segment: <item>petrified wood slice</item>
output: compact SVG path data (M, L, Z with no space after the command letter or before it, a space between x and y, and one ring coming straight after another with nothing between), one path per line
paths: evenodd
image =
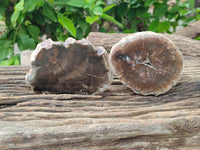
M110 55L110 59L114 70L119 76L124 84L128 85L134 92L139 94L146 95L157 95L162 94L168 91L172 86L176 84L180 77L182 70L183 64L183 60L181 52L178 49L171 41L162 35L151 32L142 32L133 34L129 36L125 37L112 47Z
M107 86L111 83L112 77L112 73L110 69L110 65L108 61L108 55L106 51L103 47L94 47L90 41L84 39L79 41L77 41L72 38L68 38L64 43L60 42L54 42L49 39L39 44L36 49L33 53L31 57L31 68L26 77L28 84L30 84L34 92L39 93L43 92L56 93L81 93L88 94L101 92L105 90Z

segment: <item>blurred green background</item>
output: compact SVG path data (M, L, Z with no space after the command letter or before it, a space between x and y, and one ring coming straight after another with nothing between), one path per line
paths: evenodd
M18 47L20 51L27 50L27 49L34 50L36 46L45 36L55 41L64 41L66 38L71 36L77 39L85 38L91 31L94 31L112 33L116 32L131 33L148 30L161 33L159 32L173 33L179 28L187 26L190 23L200 19L200 8L196 7L195 0L152 0L0 0L0 65L20 65L20 57L19 52L14 51L14 47Z

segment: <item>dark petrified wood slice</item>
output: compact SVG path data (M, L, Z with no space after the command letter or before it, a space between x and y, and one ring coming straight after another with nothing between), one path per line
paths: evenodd
M77 41L72 38L68 38L64 43L60 42L54 42L49 39L39 44L36 49L33 53L31 57L31 68L26 77L28 84L30 84L35 93L40 93L44 91L51 93L95 93L103 91L111 82L112 78L112 74L110 70L110 65L108 61L108 55L103 47L94 47L90 41L84 39L79 41Z
M146 95L152 95L150 94L157 95L162 94L168 91L172 86L176 84L180 77L182 70L183 64L183 60L181 52L178 49L171 41L162 35L151 32L147 31L149 32L144 32L136 33L132 35L125 37L112 47L110 55L110 59L113 67L115 71L119 76L121 78L122 82L129 86L134 92L139 94Z

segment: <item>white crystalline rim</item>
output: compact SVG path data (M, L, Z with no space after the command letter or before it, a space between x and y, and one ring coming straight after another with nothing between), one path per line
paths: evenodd
M79 43L80 43L84 45L91 45L95 50L95 48L90 41L89 41L85 39L83 39L78 41L77 42L74 38L70 37L66 39L65 42L63 42L55 41L55 42L50 39L48 39L38 44L36 48L33 52L31 56L31 62L34 61L41 49L46 48L44 49L48 49L52 48L53 44L59 45L63 45L67 48L70 44Z
M35 61L35 59L40 51L41 49L46 48L46 49L51 48L54 43L51 39L48 39L38 44L36 48L33 52L31 56L31 62L34 61Z
M113 80L114 73L111 67L111 64L108 53L107 52L102 46L98 46L97 48L96 46L96 49L98 53L99 57L100 55L104 55L103 57L105 64L105 66L108 71L108 78L107 82L103 83L101 87L100 85L100 88L95 92L92 94L97 94L104 91L109 87ZM98 51L100 50L101 52L99 53Z

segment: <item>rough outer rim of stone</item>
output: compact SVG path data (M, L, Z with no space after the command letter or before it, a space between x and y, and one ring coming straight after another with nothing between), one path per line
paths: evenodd
M123 38L118 42L112 46L109 56L109 60L110 60L111 67L115 74L117 74L119 78L120 78L122 83L133 90L133 92L138 94L145 95L153 95L157 96L163 94L167 92L175 85L176 85L179 80L180 80L183 68L183 57L181 52L175 44L168 38L158 33L153 32L149 31L142 31L144 32L140 32L134 33ZM161 90L151 92L151 93L143 91L138 91L135 86L130 86L130 84L123 80L121 76L115 68L115 63L112 59L112 54L117 50L121 49L130 42L133 42L138 40L142 38L144 40L146 38L159 38L157 37L164 38L172 45L172 46L176 48L176 52L177 52L180 58L181 60L182 58L182 67L180 69L179 75L177 76L176 77L171 84L170 84L164 89L159 89Z

